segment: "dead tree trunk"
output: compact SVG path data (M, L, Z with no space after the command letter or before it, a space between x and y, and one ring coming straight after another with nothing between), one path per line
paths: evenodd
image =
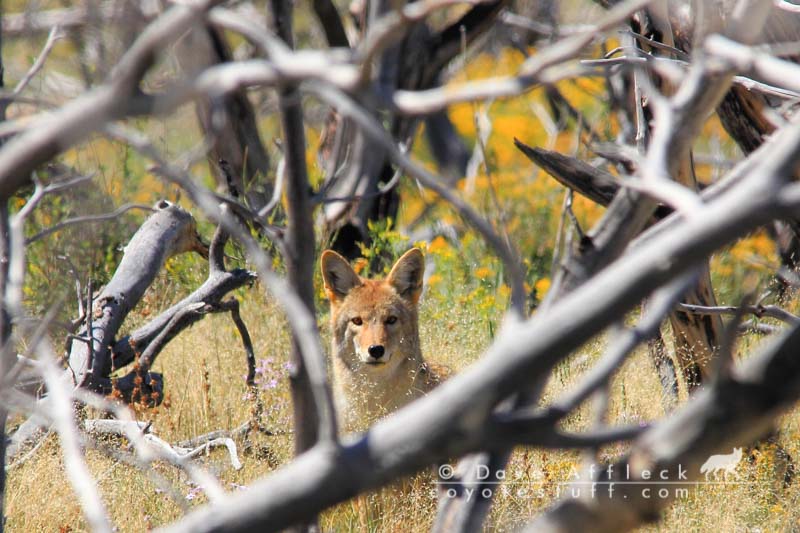
M227 192L230 187L245 200L256 211L267 204L272 194L272 186L267 178L270 170L270 160L259 134L254 110L245 90L241 89L210 99L201 99L196 102L195 107L201 127L212 144L209 153L209 163L220 187ZM222 31L207 25L192 29L180 42L179 57L183 67L190 77L211 66L232 61L232 55ZM224 170L224 161L230 166L230 177L234 183L227 183L228 175Z
M286 167L287 224L286 252L285 256L289 282L307 308L313 313L314 309L313 284L313 274L315 251L315 243L308 176L305 157L306 144L300 95L294 86L279 89L279 102L281 123L284 139ZM304 360L300 341L293 335L291 357L291 393L293 405L295 443L295 454L299 455L309 449L317 442L320 413L316 410L309 373ZM289 0L271 0L270 5L275 32L289 47L293 47L292 4ZM316 522L316 515L309 515L299 527L300 531L312 529Z
M381 190L379 186L392 180L394 170L384 150L349 120L333 114L324 136L328 141L321 146L327 169L326 183L323 187L325 205L322 216L325 230L332 238L331 247L350 259L359 256L358 242L368 242L367 222L397 215L399 198L395 189ZM506 4L506 0L497 0L475 6L456 21L435 33L422 23L414 24L402 40L386 48L380 56L374 77L381 94L388 95L397 90L420 90L437 86L442 71L462 50L463 46L471 44L493 26L500 11ZM433 156L445 176L451 179L462 178L469 155L450 122L445 111L433 114L425 119L426 133ZM421 119L417 117L405 117L373 106L370 110L376 116L380 112L396 141L409 148ZM383 1L372 1L370 5L368 30L375 27L382 16L390 12Z
M74 385L92 390L102 390L101 380L110 374L112 367L111 347L114 343L118 332L127 315L140 300L168 258L174 255L189 251L196 251L207 257L208 252L197 234L193 217L178 206L162 201L155 206L157 210L142 226L127 245L122 260L113 277L94 301L83 328L79 331L78 336L81 340L73 343L67 360L68 368L73 377Z
M716 110L724 128L746 155L758 148L766 136L774 132L776 126L769 117L769 112L777 112L782 101L740 86L733 86L727 93ZM676 354L689 384L694 376L701 378L707 374L707 362L713 356L715 344L707 341L720 338L722 320L695 316L677 311L669 317L676 339ZM672 34L669 38L677 48L691 54L694 45L702 37L695 25L697 18L698 6L690 1L684 1L680 9L669 10L668 26L656 21L656 25L671 28ZM800 25L795 17L788 16L779 9L772 9L757 42L774 43L790 42L800 38ZM785 223L776 222L773 227L782 263L794 271L798 266L796 250L800 249L800 242L793 228L797 226L796 220ZM732 5L715 13L713 9L704 9L706 26L702 30L704 35L724 29L730 22ZM707 268L696 290L686 298L686 302L699 301L715 302ZM663 42L663 33L651 36ZM658 20L658 15L651 12L651 18ZM695 355L687 357L694 350Z

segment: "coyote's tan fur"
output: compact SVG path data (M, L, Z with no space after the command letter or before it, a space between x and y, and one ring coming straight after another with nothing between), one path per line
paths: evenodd
M442 369L435 369L423 359L420 347L417 306L423 287L424 263L422 253L417 249L411 249L398 260L385 280L371 280L360 277L343 257L329 249L322 253L321 266L326 294L331 303L332 349L334 379L334 394L338 410L346 428L350 430L361 428L428 392L439 383Z

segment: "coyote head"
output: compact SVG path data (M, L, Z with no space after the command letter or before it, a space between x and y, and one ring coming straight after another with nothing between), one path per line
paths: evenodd
M392 375L405 360L421 358L419 345L417 303L422 292L424 264L422 253L416 248L405 253L396 263L385 280L371 280L360 277L343 257L329 249L322 254L321 266L326 294L331 302L334 354L353 373L376 377Z

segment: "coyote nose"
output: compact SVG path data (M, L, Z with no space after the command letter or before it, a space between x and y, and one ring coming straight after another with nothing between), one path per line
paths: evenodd
M368 347L368 352L371 357L375 359L381 359L385 352L384 345L372 345Z

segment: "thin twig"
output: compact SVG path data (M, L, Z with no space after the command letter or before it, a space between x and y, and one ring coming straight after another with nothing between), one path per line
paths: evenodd
M30 244L34 242L66 228L75 225L86 224L118 219L119 216L131 210L137 209L149 212L154 212L152 206L134 203L127 203L120 206L113 211L108 213L75 217L62 221L35 234L26 240L26 244Z
M229 309L233 321L240 335L245 349L248 372L247 370L246 384L253 387L255 383L255 367L256 365L253 344L246 325L242 319L240 313L239 301L232 297L230 300L222 303L222 307Z
M604 385L638 345L655 335L663 319L672 309L675 304L696 281L696 273L692 272L681 277L655 293L650 302L644 315L635 328L624 331L617 335L611 343L602 359L594 365L587 375L575 388L558 398L554 404L546 409L544 416L559 419L567 415L575 409L593 393Z
M15 87L12 94L16 98L27 86L33 78L41 69L57 41L64 37L59 25L55 25L49 32L45 45L31 67Z

